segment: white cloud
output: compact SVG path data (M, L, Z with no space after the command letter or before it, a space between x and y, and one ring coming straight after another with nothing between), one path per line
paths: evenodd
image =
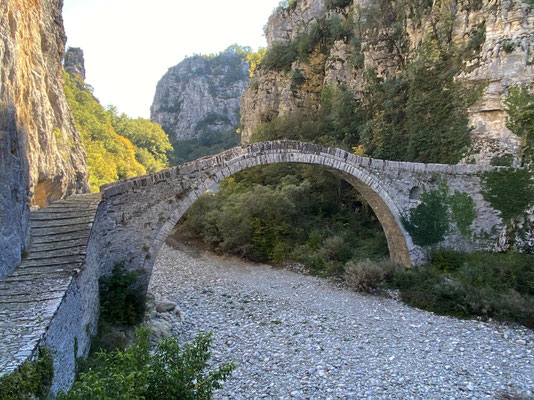
M157 82L168 68L177 64L186 56L196 53L206 54L219 52L234 43L255 48L266 45L262 29L279 0L205 0L201 1L167 0L65 0L63 15L69 46L80 47L84 50L87 74L86 81L95 88L95 94L103 105L112 104L132 117L149 117L149 108L152 102Z

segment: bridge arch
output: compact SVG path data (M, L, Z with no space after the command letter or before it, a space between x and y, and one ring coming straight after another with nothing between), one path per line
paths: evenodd
M411 238L401 225L401 212L388 187L373 173L367 167L370 159L356 156L339 149L330 149L306 143L278 141L274 142L258 143L248 146L236 148L212 157L196 160L197 168L191 168L192 173L197 170L205 170L205 164L210 165L209 174L202 174L190 182L190 189L179 202L161 225L143 261L142 271L148 278L151 274L153 265L161 247L172 230L187 210L202 194L222 180L242 170L256 166L280 163L296 163L320 166L341 177L358 190L374 211L384 231L387 241L391 259L400 264L407 266L413 265L415 260L412 253L416 252Z

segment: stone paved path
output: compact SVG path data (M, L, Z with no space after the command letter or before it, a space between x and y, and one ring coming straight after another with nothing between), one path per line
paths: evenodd
M524 328L443 317L409 307L394 300L363 295L339 288L327 281L270 267L198 253L186 248L185 252L165 245L157 260L150 288L152 292L175 301L185 314L185 322L177 328L184 339L190 339L196 331L213 331L215 340L213 355L216 362L233 361L238 367L215 398L222 399L448 399L497 398L504 393L517 393L530 398L534 391L534 332Z
M56 202L48 207L32 213L30 219L31 242L29 251L21 263L4 281L0 282L0 374L14 370L37 351L39 342L45 333L51 320L60 305L72 279L84 262L87 243L97 207L101 199L101 194L73 196Z

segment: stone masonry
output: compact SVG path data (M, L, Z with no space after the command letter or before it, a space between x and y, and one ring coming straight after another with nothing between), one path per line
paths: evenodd
M92 225L101 196L97 194L72 196L31 214L30 223L31 241L30 250L21 263L0 285L0 375L15 370L24 361L33 359L38 353L39 347L45 346L54 352L54 375L53 392L71 385L74 379L75 357L86 356L90 345L90 337L96 330L98 311L98 282L99 272L95 254L89 254L87 247Z
M452 230L442 245L465 251L489 250L502 226L500 215L481 197L480 174L492 168L487 166L426 164L386 161L356 156L342 150L293 141L273 141L234 148L217 155L203 158L180 166L106 185L101 188L101 194L72 196L66 200L62 200L31 214L31 243L29 253L24 260L0 285L0 375L15 370L23 361L33 359L42 344L54 350L55 375L52 392L68 388L74 379L75 357L87 355L91 334L95 333L98 316L98 277L110 271L114 263L125 261L128 269L138 271L147 285L156 257L167 236L194 201L220 180L249 167L278 163L301 163L317 165L343 177L359 191L373 209L383 227L393 261L407 266L420 264L425 261L426 252L414 244L401 222L401 216L419 203L418 192L435 187L441 181L446 181L451 191L467 193L475 202L477 215L471 227L473 238L470 242Z

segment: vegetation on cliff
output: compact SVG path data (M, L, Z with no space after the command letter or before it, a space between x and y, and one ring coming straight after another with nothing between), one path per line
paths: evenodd
M467 69L468 62L478 52L485 39L483 24L470 34L470 39L460 43L453 41L453 12L442 0L441 8L429 2L417 2L410 0L395 2L381 0L365 6L353 7L346 19L336 15L318 20L288 43L275 43L267 52L257 67L264 70L282 70L291 77L293 93L296 98L302 95L301 90L313 76L298 75L295 65L310 64L320 53L327 57L338 39L350 44L350 60L353 70L363 77L363 85L359 96L343 87L339 90L345 96L337 101L350 115L343 121L333 121L330 112L332 108L328 96L333 87L324 84L320 104L300 107L297 111L281 117L271 115L265 116L264 125L259 130L261 139L279 137L279 125L298 126L302 123L312 126L321 126L314 131L319 132L330 126L351 131L337 142L347 149L357 147L367 155L384 159L423 162L456 163L463 157L470 145L470 131L467 110L482 93L483 84L473 85L456 77ZM428 19L432 29L423 37L415 50L411 48L406 27L408 21L417 24L424 17ZM370 51L386 52L391 65L379 72L373 64L365 63L365 57ZM322 135L305 134L300 138L322 142ZM332 2L331 8L339 7L338 2ZM295 139L300 135L290 133Z
M142 118L132 119L123 114L119 115L114 107L105 110L93 95L91 87L85 83L77 76L71 76L65 72L64 78L65 82L64 91L77 128L80 132L83 146L87 154L87 162L89 169L89 183L93 192L98 192L101 185L121 179L156 171L167 166L168 162L166 154L172 147L166 135L158 125ZM57 129L56 138L60 143L63 139L63 133Z

